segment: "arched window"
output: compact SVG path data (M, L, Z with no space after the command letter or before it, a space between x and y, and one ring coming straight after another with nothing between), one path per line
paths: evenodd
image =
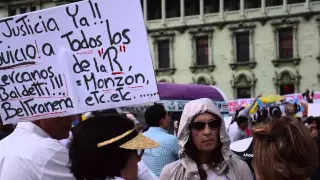
M280 80L279 87L279 91L280 95L284 95L291 94L295 93L295 88L294 81L292 79L291 75L288 73L286 72L282 74Z
M166 83L168 82L164 79L162 79L159 81L157 82L162 82Z
M241 74L237 80L236 85L236 98L238 99L247 98L251 98L251 88L250 83L247 78L246 76L242 75Z
M205 85L209 85L210 84L206 82L208 81L204 80L206 79L202 77L197 80L197 84Z

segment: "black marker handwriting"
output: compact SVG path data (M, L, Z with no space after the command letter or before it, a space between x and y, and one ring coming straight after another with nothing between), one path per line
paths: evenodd
M46 20L42 20L42 16L38 17L40 21L41 22L34 23L36 24L30 22L30 19L27 19L28 15L26 15L19 18L14 22L13 23L13 18L9 18L1 20L0 19L0 23L5 23L7 27L7 33L3 32L1 33L7 38L15 36L24 36L31 35L40 34L44 32L49 32L60 31L60 29L55 19L53 18L49 18Z
M83 49L87 49L94 48L102 46L101 35L96 36L95 38L93 37L91 37L87 38L84 31L82 30L80 31L82 36L80 39L81 40L76 39L72 39L71 36L75 32L71 31L61 36L62 40L64 38L66 38L72 51L78 51Z
M103 89L115 88L133 85L134 84L144 84L148 82L144 76L143 74L139 73L132 75L122 76L108 77L97 79L95 73L91 72L91 74L89 75L84 74L83 76L84 82L88 91L89 91L91 86L92 88L93 86L94 90Z
M8 46L6 51L4 52L0 52L0 67L3 66L9 66L16 63L20 63L24 61L31 61L36 59L40 57L36 56L39 55L37 44L30 44L32 43L28 44L24 47L14 49L9 46ZM50 56L55 55L55 52L52 45L49 43L45 43L40 46L41 48L41 54L42 54L49 57Z
M54 77L55 75L52 69L52 66L50 66L46 68L48 69L33 70L35 71L27 72L17 72L14 70L9 73L11 74L2 74L0 77L0 87L2 87L12 85L17 83L18 84L35 81L42 80L47 80Z
M70 11L69 6L66 7L66 11L68 15L68 16L72 17L73 23L76 28L79 28L76 17L78 15L79 7L78 5L75 5L75 9L74 11L76 12L72 13ZM83 26L87 26L89 27L90 25L87 18L85 17L81 17L79 21L80 25Z
M31 98L31 99L19 101L19 103L18 107L13 107L10 102L6 102L2 103L1 108L6 115L5 121L11 118L17 117L31 116L37 114L41 114L46 113L55 112L67 109L73 109L74 107L72 99L69 97L66 98L63 98L59 100L50 101L42 103L42 104L38 103L35 99Z

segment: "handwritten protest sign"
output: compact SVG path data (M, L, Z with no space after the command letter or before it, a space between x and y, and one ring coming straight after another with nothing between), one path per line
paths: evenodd
M5 124L46 118L56 116L62 116L103 109L119 107L158 101L159 97L150 54L147 36L139 0L93 0L75 3L46 10L15 16L0 20L0 95L1 117Z

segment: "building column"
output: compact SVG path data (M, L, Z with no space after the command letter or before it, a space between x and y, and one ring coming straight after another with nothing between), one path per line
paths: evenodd
M5 14L6 17L9 17L9 8L7 8Z
M297 24L293 26L293 46L294 54L294 58L299 58L299 50L298 35L298 26Z
M310 10L310 0L306 0L305 3L305 8L309 10Z
M224 18L224 0L220 0L219 4L220 4L219 10L219 14L221 18Z
M204 0L200 0L199 3L200 1L200 7L199 5L200 9L200 14L199 18L202 22L204 19Z
M240 0L240 16L243 17L244 17L245 12L244 1L245 0Z
M286 13L288 10L288 5L287 0L283 0L283 8Z
M148 17L147 12L147 0L143 0L143 13L144 17L145 25L147 25L147 20L148 19L147 15Z
M256 90L255 85L253 81L252 84L250 88L251 92L250 90L251 94L251 97L256 97L255 88Z
M185 8L185 4L184 0L180 0L180 22L184 24L185 22L185 9L184 6Z
M161 5L162 15L161 24L164 25L166 24L166 0L161 0Z
M266 14L266 0L261 0L261 10L262 14Z

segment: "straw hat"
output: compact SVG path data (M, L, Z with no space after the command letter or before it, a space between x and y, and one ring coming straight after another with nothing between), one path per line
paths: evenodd
M152 140L141 133L137 132L134 128L133 130L130 130L118 136L111 139L97 144L97 147L101 147L112 144L118 144L120 148L134 150L138 150L147 149L156 148L160 146L160 144Z

